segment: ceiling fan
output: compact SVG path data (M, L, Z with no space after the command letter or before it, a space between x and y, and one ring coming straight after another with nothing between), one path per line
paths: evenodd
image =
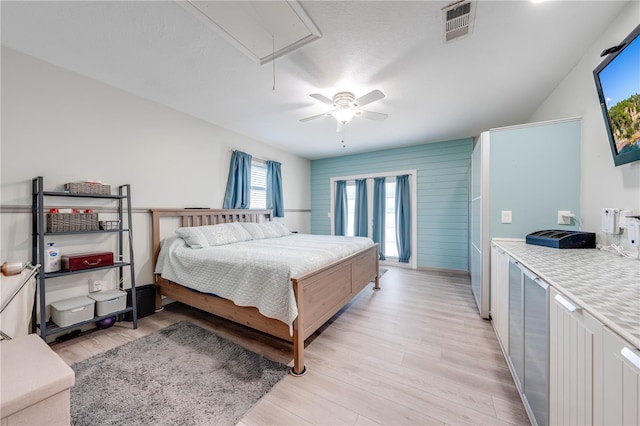
M362 110L359 108L386 97L380 90L374 90L356 99L353 93L349 92L340 92L335 94L332 99L320 94L311 94L310 96L319 101L332 106L334 108L324 113L301 119L301 123L318 118L328 116L332 116L336 119L338 123L336 131L338 132L342 131L345 125L350 122L353 117L358 117L381 121L385 120L388 116L387 114Z

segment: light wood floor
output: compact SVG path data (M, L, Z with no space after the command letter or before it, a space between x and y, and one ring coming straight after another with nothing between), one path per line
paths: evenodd
M308 373L299 379L288 375L264 396L241 421L240 425L275 424L395 425L400 424L498 425L503 424L530 424L518 395L490 323L480 318L474 303L468 278L450 274L390 268L381 279L381 291L373 291L369 286L346 308L307 341L305 353ZM179 304L171 304L163 311L140 320L138 330L131 330L131 323L121 322L108 329L87 334L52 347L67 363L71 364L184 319L189 320L277 361L288 363L292 362L292 350L287 343Z

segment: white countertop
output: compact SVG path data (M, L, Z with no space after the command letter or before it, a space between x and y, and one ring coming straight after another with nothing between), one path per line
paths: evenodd
M640 350L640 260L633 258L622 257L616 254L595 249L559 249L527 244L523 241L496 239L492 240L516 260L603 323Z

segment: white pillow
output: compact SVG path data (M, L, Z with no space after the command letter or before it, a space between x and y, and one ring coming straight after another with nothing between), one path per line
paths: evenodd
M264 232L261 227L259 223L243 222L241 224L244 228L251 236L253 240L258 240L265 239L266 237Z
M191 248L201 248L210 247L204 235L200 229L198 229L202 227L181 227L176 230L176 234L182 238Z
M291 232L282 224L278 222L272 222L250 223L241 223L245 230L251 235L254 240L257 240L269 238L274 238L284 236L291 234Z
M252 236L237 222L223 224L202 226L198 227L186 227L178 228L176 233L183 238L188 245L192 248L202 248L210 246L216 246L251 240Z
M269 238L280 237L288 235L291 233L283 224L273 221L275 222L265 222L259 224L262 230L265 235L265 238Z

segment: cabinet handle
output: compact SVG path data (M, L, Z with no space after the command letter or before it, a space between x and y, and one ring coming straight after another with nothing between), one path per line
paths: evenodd
M555 295L555 300L570 312L574 312L582 310L581 309L570 302L559 294Z
M621 355L627 360L631 363L639 370L640 370L640 356L638 355L628 347L624 347L621 351Z

